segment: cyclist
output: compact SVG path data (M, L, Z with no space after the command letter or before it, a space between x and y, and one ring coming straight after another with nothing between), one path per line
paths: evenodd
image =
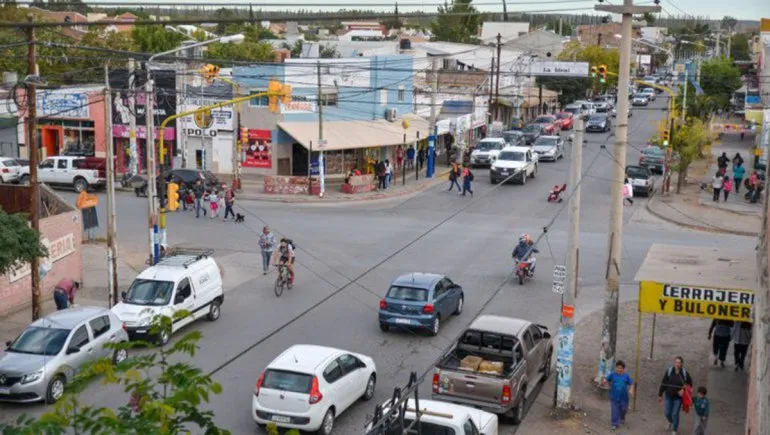
M535 253L539 253L539 250L534 246L534 242L528 234L524 233L519 238L518 244L514 249L512 255L516 262L527 262L529 265L529 275L534 276L536 263L536 259L533 254Z
M285 265L288 270L291 284L294 284L294 257L295 259L293 245L287 238L281 238L279 247L275 251L273 261L274 266Z

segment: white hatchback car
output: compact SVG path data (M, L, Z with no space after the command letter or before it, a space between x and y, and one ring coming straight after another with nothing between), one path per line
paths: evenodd
M252 402L252 415L257 424L264 425L272 422L280 427L297 429L305 431L317 431L323 435L331 435L335 419L359 399L369 400L373 397L376 383L376 368L374 362L370 357L334 348L311 345L294 345L271 362L258 378Z

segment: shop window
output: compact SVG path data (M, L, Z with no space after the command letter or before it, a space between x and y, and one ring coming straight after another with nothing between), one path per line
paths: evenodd
M249 107L269 107L269 96L259 96L261 97L256 97L249 100ZM267 92L267 90L252 90L249 95L254 95Z
M398 102L403 102L405 99L405 90L403 85L401 85L398 90Z

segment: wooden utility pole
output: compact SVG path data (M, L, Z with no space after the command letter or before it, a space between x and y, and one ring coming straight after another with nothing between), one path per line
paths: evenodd
M159 218L157 214L158 208L156 201L157 194L156 153L154 127L154 93L152 77L150 73L150 65L148 61L146 66L147 70L147 79L145 89L146 93L145 98L146 144L146 163L148 179L147 197L148 199L148 215L150 262L151 266L155 264L160 260L160 242L158 222Z
M38 182L38 153L37 134L36 89L35 81L37 77L35 29L32 25L27 28L28 46L27 64L28 76L33 76L26 84L27 116L27 140L29 157L30 177L29 191L30 195L30 217L32 229L40 236L40 227L39 223L40 217L40 194ZM40 262L39 257L32 258L30 274L32 294L32 321L36 320L42 316L41 299L41 279L39 271ZM29 22L33 22L34 16L30 13L27 17Z
M495 95L495 119L499 119L499 97L500 75L500 69L501 45L501 34L498 33L497 38L497 43L496 52L497 56L496 65Z
M436 103L439 86L438 67L437 58L433 57L431 60L431 68L432 74L430 103L431 105L429 129L429 140L427 156L426 178L431 178L433 175L435 167L435 149L437 145L436 125L437 111ZM415 160L417 157L417 149L415 149ZM412 161L414 165L417 166L416 162Z
M495 64L495 58L494 55L491 61L489 81L489 96L488 101L487 120L488 128L491 128L491 124L493 120L492 108L493 106L493 91Z
M106 150L107 158L106 167L107 187L106 191L107 203L107 223L108 267L108 292L110 300L109 306L119 303L118 294L117 248L116 227L115 198L115 163L113 139L112 108L112 97L109 79L109 70L107 65L105 65L105 95L104 99L105 111Z
M321 75L321 64L319 60L317 64L317 88L318 110L318 145L320 149L319 156L319 169L320 189L319 196L323 197L325 189L325 179L324 174L325 170L323 149L325 146L325 142L323 136L323 97ZM311 162L312 160L312 154L311 156Z
M749 414L755 413L756 418L753 426L757 429L756 434L768 433L770 429L770 379L770 362L768 354L770 347L770 289L768 277L768 251L769 247L767 230L770 220L768 209L768 201L770 201L770 189L765 189L764 196L763 218L761 222L759 241L757 248L757 289L753 317L755 321L753 325L753 347L752 358L750 362L752 373L750 382L755 390L755 403L748 403ZM765 119L765 126L770 128L770 123Z
M136 119L136 114L135 71L135 60L132 58L128 60L128 76L129 96L128 100L129 108L129 138L130 160L130 175L137 175L139 171L138 149L137 142Z

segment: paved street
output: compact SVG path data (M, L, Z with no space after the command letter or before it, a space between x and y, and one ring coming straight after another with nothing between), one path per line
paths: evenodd
M336 433L359 433L375 404L391 396L393 387L405 384L410 370L425 374L446 346L481 311L525 318L556 327L560 298L550 292L552 265L564 263L566 212L564 206L545 202L549 189L568 180L570 145L565 160L541 163L536 177L524 185L491 186L486 169L475 169L474 198L447 192L444 183L414 197L340 205L237 202L246 215L245 224L224 223L220 220L196 219L191 212L169 215L169 243L213 248L228 272L237 275L239 284L228 288L221 319L217 323L198 322L185 330L199 329L205 335L195 362L224 386L224 392L210 403L220 424L238 434L257 431L250 415L251 397L258 374L276 355L294 343L309 343L341 347L372 356L377 364L379 381L374 401L356 405L338 420ZM580 287L578 317L602 307L612 169L617 163L612 155L614 138L604 134L587 134L583 160L587 173L583 183L580 249ZM444 323L438 337L403 332L381 333L376 322L378 302L393 277L411 271L443 272L465 287L466 303L463 314ZM753 238L706 234L677 228L647 214L642 197L635 204L625 209L622 301L637 298L633 277L649 246L655 242L706 246L719 243L726 247L754 248ZM265 222L297 243L297 285L278 299L272 291L274 276L262 276L256 253L256 236ZM146 200L121 191L117 203L120 251L145 252L147 241ZM534 238L558 215L539 245L537 276L522 287L507 277L512 269L511 252L519 234L528 231ZM629 164L637 161L641 149L664 111L639 109L630 120ZM82 400L116 408L128 400L121 391L93 385ZM19 406L1 405L1 421L15 420L20 413L40 414L47 409L43 405ZM422 385L422 398L430 394L430 380ZM665 108L667 101L659 97L653 108ZM514 429L506 423L500 433L512 433ZM74 192L62 192L63 197L74 200ZM102 213L100 221L103 228L107 221Z

